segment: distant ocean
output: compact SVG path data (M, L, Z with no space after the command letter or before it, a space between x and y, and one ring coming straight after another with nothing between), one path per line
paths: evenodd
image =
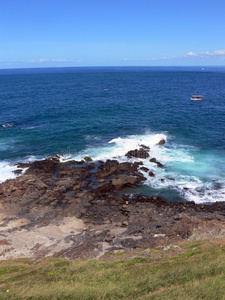
M0 181L15 177L13 164L17 162L31 161L48 157L55 154L64 154L64 159L80 159L85 156L89 155L95 160L117 159L121 161L126 161L125 154L143 144L151 148L150 155L165 165L163 169L146 160L143 164L155 173L155 177L150 177L143 172L148 178L144 186L127 191L131 193L154 194L161 195L170 201L185 200L199 202L225 201L225 68L175 67L126 67L104 67L100 68L60 68L0 70ZM201 94L205 97L203 101L190 101L191 94ZM156 145L163 138L167 143L163 146Z

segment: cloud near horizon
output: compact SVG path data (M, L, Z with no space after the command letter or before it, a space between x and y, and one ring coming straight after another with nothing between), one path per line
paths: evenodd
M210 58L215 57L223 59L225 59L225 50L217 50L213 52L208 52L208 51L201 53L196 53L191 51L186 54L187 55L180 56L162 57L156 57L139 59L125 58L119 60L122 61L150 61L169 60L186 58Z
M213 57L222 57L224 56L225 58L225 50L219 50L212 52L207 52L209 51L201 53L196 53L191 51L186 54L186 57L198 57L202 58Z
M25 60L24 62L32 63L45 62L72 62L75 60L71 59L67 59L63 58L64 59L45 59L29 60Z

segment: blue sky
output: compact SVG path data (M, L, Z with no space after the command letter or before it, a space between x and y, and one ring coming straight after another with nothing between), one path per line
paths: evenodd
M198 66L225 66L225 0L170 0L39 0L0 0L0 68L64 67L69 66Z

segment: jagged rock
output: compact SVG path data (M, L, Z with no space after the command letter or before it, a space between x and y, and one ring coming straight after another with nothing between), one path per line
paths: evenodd
M29 170L26 170L25 174L33 174L37 175L44 172L45 173L52 173L56 172L59 168L59 163L60 162L49 159L45 159L47 160L35 161L33 162L28 169Z
M157 166L161 168L165 166L162 164L163 163L158 162L156 162Z
M156 158L151 158L149 161L154 163L158 165L157 166L161 168L165 166L164 165L156 160Z
M150 147L142 144L140 145L141 147L142 148L149 151L150 149Z
M129 158L133 158L132 157L144 159L148 158L149 156L148 150L141 148L139 150L137 149L128 151L125 155L126 156Z

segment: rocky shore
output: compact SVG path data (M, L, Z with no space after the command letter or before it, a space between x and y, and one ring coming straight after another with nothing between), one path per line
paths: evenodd
M139 148L126 153L127 159L132 158L132 162L126 162L120 163L116 160L98 161L93 162L91 158L87 157L81 162L73 161L61 162L57 156L27 164L18 164L16 172L19 173L26 169L23 174L15 179L8 180L0 185L0 259L5 259L23 257L32 257L36 259L47 257L62 257L70 259L83 259L98 258L107 253L117 251L128 251L136 249L164 248L187 239L192 240L205 238L210 239L217 239L225 237L225 204L221 202L216 202L212 204L196 204L192 202L168 202L160 196L152 195L146 197L139 195L132 196L125 193L127 187L135 187L143 183L146 179L140 171L144 169L150 176L154 176L153 172L143 167L141 161L135 161L135 158L147 159L160 168L165 167L154 158L149 158L149 148L143 145ZM165 141L161 141L162 146Z

